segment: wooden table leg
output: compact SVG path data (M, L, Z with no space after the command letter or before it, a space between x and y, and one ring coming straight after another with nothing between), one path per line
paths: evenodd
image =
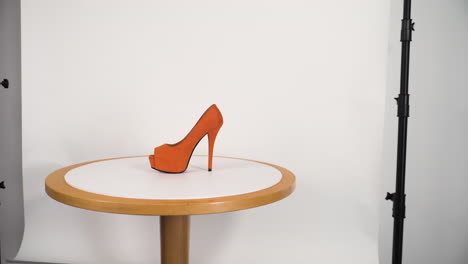
M160 228L161 250L161 264L189 264L189 238L190 220L190 216L186 215L184 216L160 216Z

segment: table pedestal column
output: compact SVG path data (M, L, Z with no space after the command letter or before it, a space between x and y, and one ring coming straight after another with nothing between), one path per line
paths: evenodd
M189 238L190 220L190 216L160 216L160 228L161 250L161 264L189 264Z

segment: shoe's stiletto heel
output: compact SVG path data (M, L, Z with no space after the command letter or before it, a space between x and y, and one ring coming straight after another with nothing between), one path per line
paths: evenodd
M179 173L184 172L187 168L193 152L198 143L204 136L208 135L209 154L208 157L208 170L212 171L212 162L214 142L219 131L223 123L223 118L221 113L215 104L214 104L208 108L185 138L175 144L164 144L154 149L154 155L150 155L149 159L151 167L159 171L170 173Z
M208 132L208 143L209 147L208 162L208 171L212 171L212 165L213 153L214 145L216 138L217 135L220 128L216 128L218 129L214 129Z

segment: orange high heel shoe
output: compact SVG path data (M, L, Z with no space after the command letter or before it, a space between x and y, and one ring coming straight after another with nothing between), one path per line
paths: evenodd
M223 124L223 118L221 113L215 104L213 104L207 109L189 133L180 142L173 144L164 144L154 149L154 155L150 155L149 158L150 164L153 169L163 172L170 173L183 173L187 168L193 152L200 140L206 135L208 135L209 150L208 161L208 171L212 171L212 162L214 143L218 132Z

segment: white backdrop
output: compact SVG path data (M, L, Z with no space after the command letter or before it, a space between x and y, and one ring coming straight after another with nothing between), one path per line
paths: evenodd
M208 106L215 102L223 113L225 122L216 142L215 154L249 158L277 164L292 170L297 176L297 191L285 200L264 207L231 213L192 217L191 260L194 264L228 263L377 263L378 201L382 195L379 190L383 126L389 7L388 1L362 0L355 1L255 0L219 1L211 0L183 1L102 1L22 0L23 137L25 212L25 236L17 259L26 260L86 263L159 263L158 217L107 214L68 207L48 198L44 191L44 178L54 170L73 163L109 157L149 154L154 146L177 141L185 135ZM206 142L200 142L195 153L207 153Z

